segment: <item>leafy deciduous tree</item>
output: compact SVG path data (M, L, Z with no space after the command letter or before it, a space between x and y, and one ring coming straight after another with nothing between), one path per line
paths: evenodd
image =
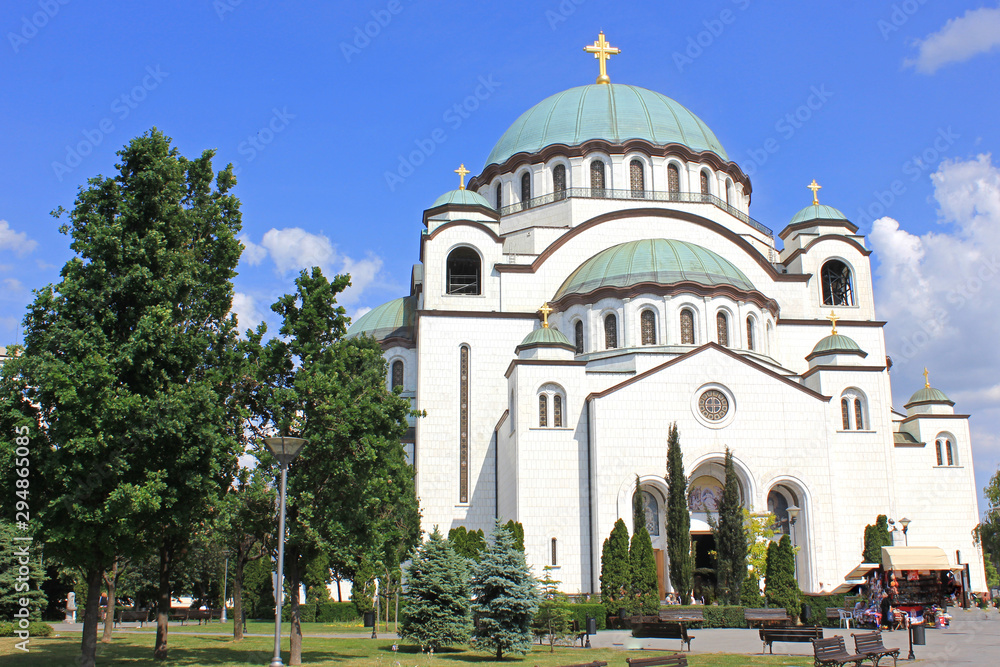
M544 566L544 577L540 580L541 590L541 599L538 606L538 610L533 620L533 626L539 633L547 636L550 647L550 653L554 651L556 643L570 636L570 626L571 612L566 596L558 590L559 581L552 579L553 566Z

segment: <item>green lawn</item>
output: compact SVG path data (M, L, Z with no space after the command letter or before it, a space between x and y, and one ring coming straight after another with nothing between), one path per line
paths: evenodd
M227 637L171 635L169 639L170 653L167 662L157 662L152 659L154 636L145 633L119 634L111 645L99 644L98 665L169 665L227 667L268 664L274 640L263 637L247 638L238 643ZM497 663L488 654L467 650L442 651L432 657L409 645L401 644L398 656L392 653L392 640L306 638L303 649L303 664L332 667L459 667L466 665L485 667ZM80 634L74 633L62 637L32 640L28 654L14 649L14 638L0 639L0 661L4 666L57 667L74 665L79 650ZM548 647L536 647L530 655L505 659L502 664L515 667L552 667L595 660L607 661L610 667L626 667L625 658L636 653L610 649L557 648L555 653L548 653ZM802 657L695 654L688 657L694 667L723 666L727 667L795 665L805 664ZM287 647L287 637L282 644ZM287 653L282 654L287 663Z

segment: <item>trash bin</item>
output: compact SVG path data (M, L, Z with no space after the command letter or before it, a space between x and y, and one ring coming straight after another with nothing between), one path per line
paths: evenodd
M596 635L597 631L597 627L596 618L588 616L586 618L586 631L588 635Z
M363 617L364 623L364 627L374 627L375 621L375 615L374 611L366 611Z
M915 645L926 645L925 630L925 626L922 624L917 624L910 627L912 644Z
M812 609L811 605L807 604L803 604L801 611L801 616L803 624L808 625L811 620L812 616Z

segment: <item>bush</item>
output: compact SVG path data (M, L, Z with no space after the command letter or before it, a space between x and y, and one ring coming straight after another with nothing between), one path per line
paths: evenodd
M702 611L705 621L699 625L703 628L746 628L743 606L721 605L672 605L664 608L671 611Z
M845 600L845 595L841 594L839 595L803 595L802 600L803 606L807 605L812 607L812 617L808 624L811 625L820 625L826 627L835 628L839 627L839 618L828 619L826 616L826 609L834 607L841 608L847 608L853 606L848 604Z
M347 623L361 620L361 616L358 613L354 604L350 602L323 602L316 610L316 621L323 623Z
M47 623L35 621L29 622L28 629L30 637L47 637L52 635L54 631L53 627ZM0 637L15 637L16 624L14 622L0 621Z

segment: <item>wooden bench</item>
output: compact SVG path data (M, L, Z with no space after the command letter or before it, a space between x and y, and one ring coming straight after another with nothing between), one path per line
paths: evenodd
M773 642L797 642L804 643L823 638L823 628L816 625L816 627L787 627L759 628L759 636L763 643L764 648L768 649L768 652L773 654Z
M116 624L121 624L125 622L134 622L138 621L142 628L142 624L148 621L149 614L149 610L123 609L118 612L118 617L115 621Z
M856 649L859 654L863 654L872 660L873 667L878 667L880 661L883 657L892 656L894 663L894 667L896 667L900 649L891 649L884 646L880 630L872 632L853 634Z
M687 667L688 663L686 656L682 653L678 653L673 655L644 658L627 658L626 661L630 667Z
M589 663L583 663L567 665L562 665L558 667L607 667L608 662L602 661L598 661L594 661Z
M704 612L700 609L662 609L659 613L659 617L661 621L683 623L700 623L704 622Z
M755 627L754 623L761 627L766 626L788 625L793 621L784 608L749 608L744 610L744 616L746 621L750 627Z
M852 663L857 667L861 667L861 663L869 659L867 655L847 653L843 637L837 635L830 638L813 640L814 654L814 667L821 667L825 665L833 665L840 666Z
M683 646L686 642L688 651L690 652L690 644L694 636L688 634L686 625L681 622L673 622L661 620L660 616L635 616L630 619L633 637L642 638L654 638L677 639L681 640Z

